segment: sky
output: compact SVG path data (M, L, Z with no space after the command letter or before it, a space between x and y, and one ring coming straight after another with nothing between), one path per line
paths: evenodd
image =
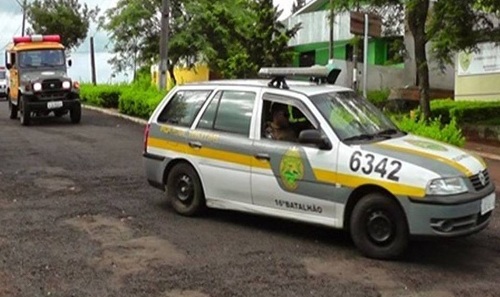
M0 50L3 50L8 43L11 42L13 36L20 36L22 29L22 9L15 0L0 0L0 19L3 20L0 24ZM111 77L112 71L111 67L107 62L112 56L106 47L109 42L106 32L98 31L95 24L92 24L88 36L94 36L94 42L96 55L97 79L99 83L118 81L126 81L130 79L130 75L120 74L113 78ZM68 70L69 74L81 81L90 81L90 75L89 38L87 38L82 44L71 56L74 65ZM118 0L80 0L80 3L86 3L91 7L99 6L101 13L109 8L113 7ZM290 13L294 0L273 0L275 5L279 8L283 10L282 19L287 17ZM0 65L4 64L3 53L0 57Z

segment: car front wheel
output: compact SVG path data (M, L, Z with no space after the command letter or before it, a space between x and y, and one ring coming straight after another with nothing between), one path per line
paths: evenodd
M356 204L351 215L350 226L351 237L358 248L365 256L377 259L395 259L401 256L408 246L409 238L409 234L407 221L403 211L397 202L387 195L376 193L365 195L357 204Z

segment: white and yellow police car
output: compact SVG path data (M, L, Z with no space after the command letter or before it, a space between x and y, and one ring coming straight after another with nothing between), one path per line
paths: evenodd
M156 108L147 125L144 138L144 162L147 179L151 185L166 191L167 196L176 212L187 216L196 215L205 208L228 209L278 217L344 229L348 231L359 250L368 257L387 259L398 257L404 252L412 236L430 236L451 237L469 235L484 229L489 223L495 204L495 186L489 177L486 164L480 157L457 147L402 132L379 110L351 89L333 85L340 71L324 67L306 68L265 68L259 73L273 80L226 80L189 84L175 87ZM306 120L287 123L286 118L290 105L295 115ZM310 82L285 80L296 76L309 76Z

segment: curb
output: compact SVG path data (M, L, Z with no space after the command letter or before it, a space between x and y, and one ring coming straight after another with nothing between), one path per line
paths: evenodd
M82 107L86 109L100 112L104 114L117 117L131 121L138 124L145 125L146 125L148 121L138 118L122 114L116 111L108 109L93 106L84 104L82 104Z
M103 113L107 115L118 117L124 119L137 123L137 124L146 125L148 121L138 118L122 114L116 111L108 109L92 106L83 104L82 107L83 107L90 110L97 111ZM467 150L484 158L491 160L500 161L500 155L492 154L474 150Z

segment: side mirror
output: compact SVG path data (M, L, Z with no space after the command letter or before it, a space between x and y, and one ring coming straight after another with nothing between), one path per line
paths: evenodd
M12 64L11 63L7 63L6 66L6 68L10 70L12 68Z
M68 66L71 67L72 65L72 61L70 58L68 61Z
M323 150L329 150L333 147L332 146L329 140L323 136L321 132L318 130L310 129L312 130L303 130L299 135L299 140L298 138L299 143L306 144L312 144Z

